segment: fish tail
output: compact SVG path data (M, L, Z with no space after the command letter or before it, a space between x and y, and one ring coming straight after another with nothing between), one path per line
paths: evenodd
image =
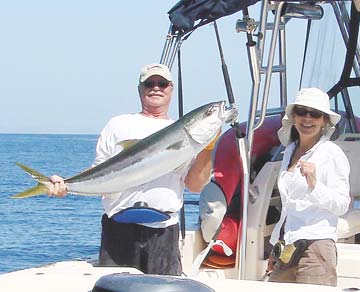
M33 169L23 164L17 162L16 165L23 169L26 173L27 173L34 179L40 182L48 182L49 180L49 178L48 177Z
M45 193L47 190L46 186L40 183L36 186L28 189L23 192L13 195L12 198L25 198L39 195Z
M50 182L49 178L48 177L33 169L25 165L20 163L15 164L21 168L34 179L38 181L38 185L34 187L28 189L23 192L17 194L12 196L12 198L25 198L34 196L39 195L46 192L47 190L45 183Z

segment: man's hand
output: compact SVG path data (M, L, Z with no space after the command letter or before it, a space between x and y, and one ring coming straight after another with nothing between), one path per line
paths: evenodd
M47 191L47 194L50 196L64 197L67 193L67 189L63 178L57 175L54 175L50 177L50 180L53 184L52 188Z

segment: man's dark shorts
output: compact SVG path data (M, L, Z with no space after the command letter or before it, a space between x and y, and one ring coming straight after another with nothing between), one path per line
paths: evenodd
M102 232L101 245L99 257L100 266L119 266L134 267L147 274L180 275L182 271L180 254L178 245L179 239L179 229L178 224L170 226L166 228L152 228L130 223L117 223L105 214L102 218Z

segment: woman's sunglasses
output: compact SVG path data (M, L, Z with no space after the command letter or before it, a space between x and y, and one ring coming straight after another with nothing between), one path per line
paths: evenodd
M313 109L307 109L309 108L295 106L293 109L293 113L299 116L306 116L307 114L311 115L309 116L316 119L323 117L321 116L324 116L324 113L320 111Z
M144 87L149 89L154 87L157 86L162 89L164 89L168 87L170 83L169 81L160 81L156 82L154 81L150 81L146 80L148 81L143 82Z

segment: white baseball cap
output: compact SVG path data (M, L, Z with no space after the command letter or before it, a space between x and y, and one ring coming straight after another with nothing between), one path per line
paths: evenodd
M145 81L152 76L157 75L158 75L170 82L172 81L172 77L169 69L166 65L155 63L150 64L146 65L141 69L139 81L141 83Z

